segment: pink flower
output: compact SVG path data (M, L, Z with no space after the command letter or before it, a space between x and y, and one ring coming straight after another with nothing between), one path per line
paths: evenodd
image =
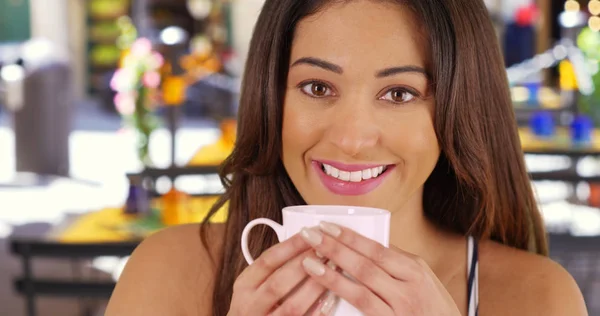
M152 71L153 72L148 72L143 75L143 83L146 87L154 89L158 87L160 83L160 78L161 80L159 73Z
M144 56L150 54L152 49L152 44L149 39L143 38L138 38L132 45L130 50L132 55L137 56Z
M123 59L122 66L122 68L135 68L138 66L139 62L139 58L136 57L131 54L127 54Z
M134 88L135 82L135 73L131 69L127 68L120 68L122 69L117 69L111 79L110 86L113 91L120 92L128 91Z
M132 115L135 111L135 96L131 93L118 93L115 95L114 102L115 106L118 112L122 114L123 115Z
M155 52L150 56L148 64L149 69L154 70L158 69L159 68L163 65L164 61L164 59L161 54Z

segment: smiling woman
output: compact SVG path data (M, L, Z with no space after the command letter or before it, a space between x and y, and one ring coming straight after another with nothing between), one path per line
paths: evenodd
M407 202L421 209L421 195L413 193L422 186L437 162L440 152L433 124L433 116L435 99L426 70L428 45L423 45L418 32L418 24L412 12L394 4L380 4L380 9L387 9L386 18L395 24L373 23L372 15L363 13L374 10L371 2L364 3L342 5L336 10L326 10L299 23L292 45L284 106L282 134L282 162L294 186L308 204L346 204L378 207L390 210L401 210ZM398 199L384 198L394 194Z
M222 166L221 176L226 190L209 217L228 202L229 216L224 226L209 224L208 218L201 226L201 246L194 226L171 228L147 239L133 255L113 295L107 315L151 315L187 313L224 316L328 314L337 295L367 315L529 315L586 315L585 306L576 284L563 268L549 260L543 225L524 166L502 58L486 9L482 0L266 0L251 42L241 95L236 147ZM257 230L248 247L257 260L248 267L239 249L242 230L254 218L267 218L281 223L283 207L308 204L335 204L373 207L391 211L389 249L343 227L323 223L276 245L276 235L268 230ZM323 258L344 271L326 269ZM144 261L159 256L165 260Z

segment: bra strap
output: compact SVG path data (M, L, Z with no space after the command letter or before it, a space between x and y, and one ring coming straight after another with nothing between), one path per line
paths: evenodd
M468 254L467 269L468 281L467 285L468 295L468 316L478 316L478 307L479 303L478 292L479 292L478 285L478 247L477 243L473 237L469 235L468 240Z

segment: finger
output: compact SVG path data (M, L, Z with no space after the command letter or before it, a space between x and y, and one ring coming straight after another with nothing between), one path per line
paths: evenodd
M335 313L340 299L335 293L328 290L322 300L317 306L317 307L313 312L312 316L330 316Z
M266 278L290 260L310 248L310 246L297 234L290 238L269 248L256 259L253 264L248 267L241 273L236 282L236 287L242 289L250 288L251 289L255 289L266 280Z
M308 274L319 283L334 293L340 298L345 300L365 314L369 315L392 316L393 312L392 308L365 286L352 281L336 271L328 268L322 263L309 257L303 260L303 266Z
M338 241L343 245L365 257L370 259L375 265L379 267L387 274L399 280L409 281L418 279L422 276L423 272L430 272L427 264L421 259L415 255L396 248L392 250L369 238L363 236L350 229L346 228L331 223L323 222L319 226L321 231ZM336 252L335 243L330 243L326 247L334 247L330 251ZM338 262L339 258L335 259L326 254L326 256L341 265L344 262ZM350 274L350 270L342 267L346 271Z
M306 315L312 307L320 309L321 307L317 302L325 291L325 288L318 282L310 278L308 278L300 287L283 301L270 315L276 316L295 315ZM301 272L306 273L303 268ZM313 316L313 313L309 314Z
M389 303L392 298L389 289L397 286L398 281L378 266L370 259L351 249L335 239L329 236L321 234L318 230L310 229L302 230L302 235L310 242L314 245L315 249L327 258L336 264L346 273L366 286Z
M302 266L302 261L307 257L311 257L316 260L317 260L313 250L311 249L290 260L290 261L272 273L258 288L255 295L257 298L256 304L262 306L269 306L268 310L279 302L281 301L285 301L288 296L292 294L294 289L298 288L307 277L307 275Z

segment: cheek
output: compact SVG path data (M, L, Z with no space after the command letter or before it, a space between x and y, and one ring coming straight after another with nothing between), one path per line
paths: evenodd
M425 158L429 156L436 161L440 153L440 149L436 133L432 122L433 121L429 120L421 125L421 128L414 131L414 137L407 138L411 141L411 146L415 149L416 155Z
M397 125L400 126L394 136L389 140L395 144L392 145L399 156L402 157L406 164L413 166L418 166L418 169L432 169L437 161L440 154L440 148L435 131L431 114L427 111L408 117Z
M282 128L282 158L285 165L299 161L303 158L303 153L313 146L320 139L319 135L320 125L319 120L317 116L307 111L303 111L298 103L286 98L284 109Z

